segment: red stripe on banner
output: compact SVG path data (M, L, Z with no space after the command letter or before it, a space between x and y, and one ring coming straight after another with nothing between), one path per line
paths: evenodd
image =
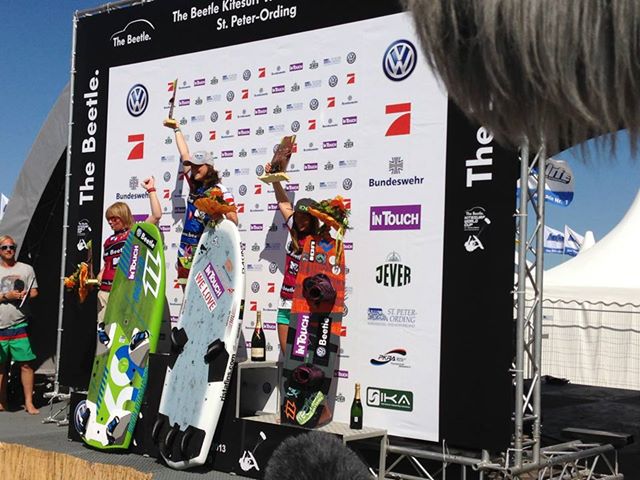
M386 105L386 114L397 113L410 112L411 110L411 103L399 103L401 104L396 104Z

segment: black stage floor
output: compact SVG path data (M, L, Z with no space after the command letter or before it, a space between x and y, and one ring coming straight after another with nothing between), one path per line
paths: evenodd
M632 434L637 442L640 438L640 391L594 387L570 384L562 385L543 384L542 397L543 419L543 445L552 445L566 441L561 432L566 427L584 428ZM0 413L0 442L17 443L40 449L69 454L88 461L128 466L144 472L152 472L154 480L171 479L234 479L241 480L246 477L234 476L214 471L180 472L172 470L152 458L131 454L103 453L87 448L82 443L67 441L67 427L59 427L54 424L42 424L42 420L49 414L48 407L42 407L40 416L30 416L21 411ZM620 472L630 479L640 479L640 442L623 447L619 452Z

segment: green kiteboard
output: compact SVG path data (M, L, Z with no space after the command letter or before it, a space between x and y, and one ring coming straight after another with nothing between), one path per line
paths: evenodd
M86 401L80 402L76 408L73 420L76 428L88 445L100 449L123 449L129 446L142 401L147 381L149 353L155 353L163 314L165 291L165 268L163 243L158 228L151 223L138 223L133 226L122 251L106 309L104 320L98 327L96 353Z

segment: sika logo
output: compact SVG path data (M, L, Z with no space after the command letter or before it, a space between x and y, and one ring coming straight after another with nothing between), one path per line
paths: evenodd
M382 64L385 75L392 81L401 81L409 77L414 70L417 63L417 51L414 45L409 41L404 39L393 42L387 49L384 55Z
M141 84L135 84L130 90L127 96L127 109L130 115L134 117L139 117L145 112L148 105L149 95L148 97L148 92L145 86Z
M128 135L128 143L133 145L126 160L142 160L144 156L144 134L134 134L132 135Z
M421 205L400 205L398 206L374 206L370 207L370 231L383 230L419 230L421 226Z
M411 267L401 264L401 258L397 252L391 252L387 257L385 263L376 268L376 283L377 283L386 287L402 287L411 283Z
M385 136L389 137L390 136L409 135L411 132L411 103L401 103L399 104L394 104L386 105L385 112L388 115L397 115L386 131Z
M373 387L368 387L366 401L368 406L378 408L404 411L409 412L413 411L413 407L414 401L413 392L409 391L395 390Z

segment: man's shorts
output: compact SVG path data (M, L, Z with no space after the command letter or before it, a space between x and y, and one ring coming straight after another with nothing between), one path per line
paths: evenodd
M4 364L7 360L10 353L12 361L21 362L28 362L36 359L31 347L27 332L27 322L22 322L6 329L0 329L0 364Z

